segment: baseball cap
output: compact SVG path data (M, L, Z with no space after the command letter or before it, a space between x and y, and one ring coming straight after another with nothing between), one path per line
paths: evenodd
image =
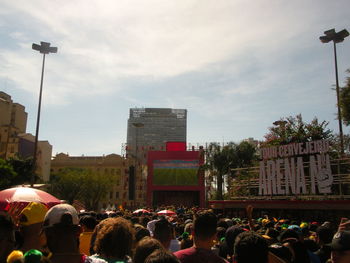
M337 232L334 236L331 245L331 249L335 251L343 251L350 250L350 231L348 230L344 230L346 231Z
M43 227L46 228L50 227L63 225L65 226L74 225L78 225L79 223L78 213L74 207L68 204L58 204L51 208L45 215Z
M153 233L155 229L155 225L158 220L151 220L153 221L149 221L147 224L147 228L149 231L152 237L153 235Z
M20 215L19 220L20 225L25 226L33 225L34 224L43 222L44 220L45 215L48 210L46 206L43 204L36 202L31 202L23 209Z

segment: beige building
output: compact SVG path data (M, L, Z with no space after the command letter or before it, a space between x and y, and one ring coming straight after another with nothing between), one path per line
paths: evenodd
M27 114L23 105L13 102L10 95L0 91L0 158L6 159L17 156L25 158L33 156L35 138L32 134L26 133L27 118ZM48 141L39 141L38 144L37 169L36 171L39 176L44 182L48 182L50 177L50 170L52 151L52 147Z
M146 170L139 167L136 169L134 198L130 201L129 194L130 194L129 190L130 186L129 175L130 166L135 164L132 160L124 158L116 154L112 154L104 156L69 156L68 154L60 153L53 157L51 164L51 173L57 173L64 168L82 168L98 174L101 176L109 176L113 177L114 183L111 190L104 199L100 203L100 208L118 208L119 204L125 207L134 208L144 206L146 203L146 180L145 176Z
M13 102L10 95L0 91L0 157L6 159L14 156L18 151L18 144L19 140L17 134L26 132L27 114L23 105Z

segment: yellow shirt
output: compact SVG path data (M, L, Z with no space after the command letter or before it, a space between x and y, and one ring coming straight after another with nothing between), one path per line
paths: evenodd
M80 242L79 245L80 253L84 254L89 256L90 254L90 247L91 237L93 232L83 232L80 234L79 241Z

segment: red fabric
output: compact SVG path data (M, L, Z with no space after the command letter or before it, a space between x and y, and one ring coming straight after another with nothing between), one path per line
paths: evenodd
M167 142L166 145L166 151L186 151L186 142Z
M59 204L62 202L60 200L50 194L38 189L31 188L27 187L18 187L14 188L11 188L0 191L0 210L6 210L10 209L11 204L18 203L22 203L27 204L31 202L37 202L45 204L49 208L57 204Z

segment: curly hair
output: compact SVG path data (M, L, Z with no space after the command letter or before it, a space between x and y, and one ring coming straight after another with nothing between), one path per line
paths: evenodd
M107 258L107 259L112 258L124 259L128 255L130 255L133 243L134 235L134 230L130 222L123 218L120 217L116 218L112 218L108 220L103 221L99 224L95 242L94 245L94 251L101 256Z

